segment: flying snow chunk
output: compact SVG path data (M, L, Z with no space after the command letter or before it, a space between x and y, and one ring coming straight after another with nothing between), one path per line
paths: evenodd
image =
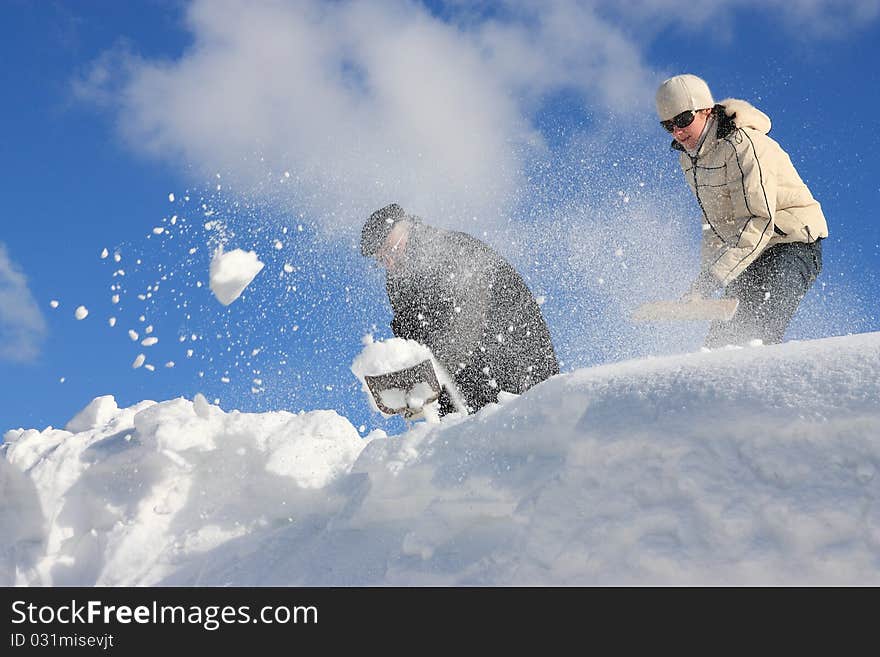
M77 320L81 320L85 319L88 315L88 309L84 306L81 305L76 308L74 313Z
M100 255L101 259L104 259L108 257L109 253L108 249L106 248L104 248L101 253Z
M174 194L170 192L168 196L169 202L174 202L175 198Z
M141 341L142 346L151 346L159 342L158 338L154 337L148 337Z
M140 368L144 363L146 358L144 354L139 354L136 358L132 364L132 368L135 369Z
M251 251L246 252L238 248L225 254L221 245L216 251L210 265L210 288L220 303L224 305L229 305L238 298L243 291L263 268L264 264L260 262L255 252Z
M58 301L53 299L53 300L50 301L50 305L53 309L58 307L59 306L59 302Z

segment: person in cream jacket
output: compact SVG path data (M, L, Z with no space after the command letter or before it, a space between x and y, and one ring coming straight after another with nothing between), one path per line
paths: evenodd
M722 289L722 296L739 298L738 310L730 321L713 323L706 340L708 348L759 340L766 344L782 342L786 329L802 299L822 269L822 240L829 234L822 209L800 177L787 153L768 135L772 123L765 114L744 100L730 99L715 103L706 81L687 73L664 81L656 93L656 107L662 126L673 135L672 148L678 151L685 178L702 211L703 231L700 272L685 297L709 296Z

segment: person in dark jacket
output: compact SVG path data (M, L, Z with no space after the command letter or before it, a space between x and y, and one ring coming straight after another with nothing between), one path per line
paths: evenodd
M471 413L497 400L500 390L519 394L560 371L549 331L536 301L521 277L511 265L484 243L464 233L449 231L427 225L394 203L373 213L362 228L361 251L364 256L376 258L386 269L386 288L393 315L391 327L396 337L414 340L428 347L453 379ZM453 410L448 400L441 399L441 414Z

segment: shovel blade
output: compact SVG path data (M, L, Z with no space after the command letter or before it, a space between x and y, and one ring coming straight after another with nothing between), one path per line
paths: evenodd
M735 298L721 298L719 299L695 299L687 301L675 301L669 300L645 303L638 307L631 316L634 321L671 321L694 320L717 320L726 321L731 319L737 310L739 300Z
M422 407L439 399L442 389L430 360L428 359L408 368L380 375L371 376L367 374L364 378L378 408L387 415L401 414L406 418L410 418L421 413ZM424 402L417 408L412 408L407 404L400 406L393 407L388 404L389 395L382 395L388 391L402 391L401 395L396 396L401 400L409 399L409 393L420 384L426 384L429 390L428 394L420 393L418 398Z

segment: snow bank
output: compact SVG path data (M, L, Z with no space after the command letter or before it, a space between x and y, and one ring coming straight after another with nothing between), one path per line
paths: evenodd
M32 567L43 548L42 542L45 534L44 519L34 482L6 460L0 458L0 586L11 586L15 584L15 574L18 569L26 570Z
M260 262L255 252L238 249L224 253L222 246L216 250L210 265L210 289L221 304L228 305L235 301L263 268L264 264Z
M366 441L335 412L247 414L227 413L199 398L113 410L107 398L97 400L67 426L79 431L7 432L7 462L34 483L48 527L38 560L19 560L5 578L28 584L311 585L880 584L880 333L636 361L566 373L469 417L453 417L435 425L420 423L404 435ZM37 513L35 503L18 513Z
M95 399L62 430L13 430L6 433L4 470L0 470L0 508L4 508L2 555L10 555L22 541L46 542L40 559L18 560L17 583L64 585L150 585L201 557L204 552L240 536L292 522L327 505L326 487L347 471L367 442L349 422L331 410L297 414L279 412L254 415L224 411L199 396L192 402L182 398L158 404L150 401L119 410L112 395ZM42 522L39 508L43 508L49 525L44 535L33 528ZM25 482L33 491L30 502L21 502ZM2 577L7 581L17 579L7 563ZM7 526L28 530L21 537L8 532ZM14 478L7 475L20 470L28 474Z

